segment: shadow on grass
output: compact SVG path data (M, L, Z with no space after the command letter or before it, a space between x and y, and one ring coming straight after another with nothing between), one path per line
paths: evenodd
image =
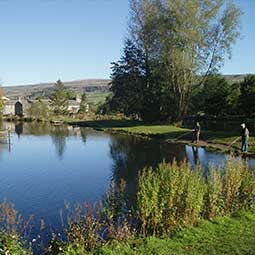
M81 126L87 127L102 128L114 128L129 127L133 127L143 125L145 125L145 123L141 121L127 120L88 120L90 121L85 121L78 124Z

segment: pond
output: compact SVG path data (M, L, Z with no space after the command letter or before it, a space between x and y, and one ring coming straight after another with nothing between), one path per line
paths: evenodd
M206 172L210 164L223 165L228 155L210 152L204 149L178 144L169 144L161 141L144 139L133 136L111 134L90 129L70 126L58 126L42 123L2 123L2 129L11 128L11 145L0 144L0 202L5 198L15 204L17 210L24 216L35 215L35 226L34 235L38 231L40 219L44 219L45 223L57 229L61 228L60 211L66 202L71 204L89 202L94 203L103 199L112 181L120 182L121 178L127 182L127 190L130 194L135 193L137 177L140 169L146 166L155 166L164 160L170 163L174 158L178 161L188 160L193 166L199 162ZM254 164L253 160L248 160L248 164Z

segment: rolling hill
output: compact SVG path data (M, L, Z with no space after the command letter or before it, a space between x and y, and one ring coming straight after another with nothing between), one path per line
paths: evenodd
M109 94L109 87L110 79L84 79L82 80L78 80L63 82L68 90L72 91L77 94L77 93L81 93L86 92L89 102L98 103L96 102L104 101L105 97ZM40 83L38 84L9 86L2 87L5 95L10 98L13 99L20 97L30 97L35 98L39 96L49 96L52 92L54 88L54 83ZM244 74L235 74L231 75L223 75L226 79L232 82L239 82L243 80L245 76Z
M79 80L63 82L67 89L76 93L81 93L86 92L89 102L96 102L103 101L105 97L109 94L109 85L110 79L85 79L83 80ZM49 96L52 92L54 88L54 83L40 83L38 84L25 85L9 86L3 86L2 88L4 92L5 96L11 99L15 99L19 97L28 97L35 98L39 96Z

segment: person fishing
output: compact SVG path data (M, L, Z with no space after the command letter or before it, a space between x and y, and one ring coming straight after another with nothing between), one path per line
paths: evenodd
M247 153L248 151L248 145L249 135L249 131L245 124L243 124L245 123L241 124L241 132L242 146L241 148L242 152Z
M196 123L193 129L193 134L192 143L196 142L197 144L199 142L200 132L200 126L199 122L196 122Z

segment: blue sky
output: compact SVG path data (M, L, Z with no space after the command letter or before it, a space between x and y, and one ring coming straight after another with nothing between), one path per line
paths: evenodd
M2 86L56 81L59 77L63 81L88 78L109 78L110 70L110 63L118 59L121 53L123 41L127 32L128 8L128 0L6 0L0 0L0 76ZM230 74L235 73L255 73L255 55L254 51L255 31L254 25L255 0L236 0L237 4L243 9L244 13L242 20L242 39L234 46L232 60L227 60L222 72Z

